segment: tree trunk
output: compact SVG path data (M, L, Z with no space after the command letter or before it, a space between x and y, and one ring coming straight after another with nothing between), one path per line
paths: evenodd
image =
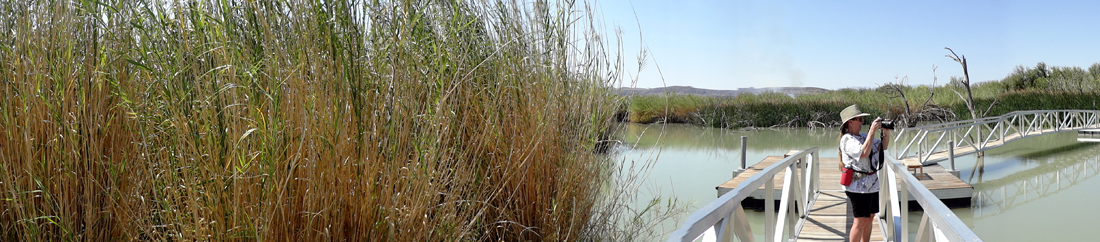
M961 64L964 72L964 78L962 81L962 83L965 88L967 95L964 99L965 104L966 104L969 111L972 119L977 119L981 118L976 110L970 85L970 80L969 80L967 63L964 55L961 57L957 55L954 51L949 48L944 47L951 52L951 55L945 55L948 57ZM978 139L981 139L982 133L980 129L977 131ZM985 153L979 151L977 154L978 157L983 157ZM961 99L962 95L957 92L955 93L959 95Z

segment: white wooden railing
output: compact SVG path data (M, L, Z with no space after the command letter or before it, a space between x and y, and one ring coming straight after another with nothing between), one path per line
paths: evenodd
M736 188L709 203L691 215L681 227L670 235L668 241L694 241L700 238L731 242L734 237L739 241L753 241L754 237L740 203L763 184L765 197L765 241L797 240L798 233L819 193L819 172L820 159L817 147L799 152L768 167L744 181ZM982 241L954 213L894 159L887 157L888 161L884 169L879 172L880 181L888 181L880 187L880 226L887 241L908 241L908 196L912 196L925 211L917 231L917 241ZM780 171L785 171L782 196L778 213L774 207L774 178Z
M818 148L814 147L794 154L768 167L744 181L738 187L699 209L688 218L684 225L672 233L667 241L693 241L707 233L712 233L718 241L730 241L735 237L740 241L754 241L753 235L740 202L764 184L765 203L765 241L782 241L784 237L795 239L802 224L819 192L818 176L820 159ZM778 213L774 207L774 176L785 170L782 194Z
M897 161L891 158L887 157L886 167L878 172L880 181L886 181L885 185L880 183L880 212L878 216L880 226L887 241L898 241L905 242L909 241L908 232L908 207L910 194L918 202L924 211L917 232L916 241L981 241L981 239L946 206Z
M917 156L921 164L928 165L947 159L945 155L933 156L933 154L941 154L949 149L948 142L953 141L956 148L968 147L971 149L957 149L956 156L977 152L1002 145L1016 139L1049 133L1084 129L1100 127L1096 124L1100 121L1100 110L1034 110L1012 112L1001 116L934 124L902 129L894 136L894 158L900 160L906 159Z

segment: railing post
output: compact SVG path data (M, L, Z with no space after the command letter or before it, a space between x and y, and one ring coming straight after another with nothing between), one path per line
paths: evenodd
M813 166L812 171L813 191L813 195L816 196L820 191L820 182L819 178L820 172L820 164L821 160L820 157L820 153L817 149L812 152L813 157L812 164Z
M899 192L899 201L900 210L899 208L900 216L900 231L895 231L895 235L896 234L900 235L900 242L908 242L908 204L909 206L908 196L907 179L902 179L902 184L898 184L897 188Z
M810 157L805 157L806 161L802 167L803 172L802 176L803 182L800 186L803 190L802 200L799 204L800 210L800 217L804 218L808 217L809 213L810 202L815 194L815 187L816 181L813 174L817 172L816 170L817 156L816 152L811 152Z
M774 206L774 182L773 177L766 177L765 188L765 212L765 225L764 223L765 231L765 242L772 242L774 237L771 237L774 235L776 223L776 214Z
M889 176L893 171L891 166L886 166L878 172L880 189L878 200L880 211L877 216L880 223L885 222L883 227L886 228L882 233L890 242L894 237L894 233L892 207L892 202L890 199L890 194L896 192L896 186L891 186L896 181ZM885 162L884 165L888 165Z
M797 201L792 205L798 209L805 210L806 193L805 195L804 191L806 188L806 168L808 164L808 156L803 156L794 165L797 172L792 168L794 182L792 182L792 197L794 197L793 201ZM800 210L792 210L791 212L799 218L804 218Z
M798 198L800 183L797 172L793 169L790 169L791 177L794 181L789 182L790 188L785 188L788 192L787 198L788 198L786 215L786 223L783 231L787 231L787 238L792 239L797 237L795 226L800 218L802 217L797 215L797 210L795 209L803 207L797 204L803 200ZM797 163L791 165L794 167L798 167Z

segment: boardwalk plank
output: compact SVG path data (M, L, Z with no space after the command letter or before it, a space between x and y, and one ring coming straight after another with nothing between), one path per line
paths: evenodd
M841 191L830 191L821 193L811 209L810 213L799 234L799 241L844 241L852 225L853 220L852 209L848 202L846 195ZM873 219L871 241L882 241L883 236L878 223L878 219Z

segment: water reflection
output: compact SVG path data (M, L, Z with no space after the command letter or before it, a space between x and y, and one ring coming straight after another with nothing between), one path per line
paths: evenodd
M972 201L974 218L979 219L995 215L1027 203L1053 195L1079 184L1096 175L1100 169L1100 146L1093 143L1076 143L1044 151L1036 152L1021 156L1019 160L1011 159L1001 164L1010 165L1016 163L1030 167L1007 176L992 180L982 181L979 174L978 182L974 184L975 189Z
M998 148L987 151L985 158L966 157L962 178L975 187L971 208L952 209L956 214L986 241L1030 241L1054 239L1060 241L1086 241L1096 239L1084 225L1100 222L1094 215L1100 213L1100 209L1092 205L1100 196L1095 190L1100 188L1100 179L1094 179L1100 171L1100 145L1093 143L1077 143L1074 132L1068 132L1023 139Z
M985 168L984 157L978 157L975 163L974 167L975 168L971 170L970 175L970 179L968 179L967 183L969 184L973 184L976 182L973 180L975 176L975 172L977 172L977 182L979 182L980 183L982 179L982 175L984 175Z
M651 125L633 124L627 124L622 137L624 142L639 149L651 149L655 148L710 152L719 151L728 151L739 152L740 146L740 136L749 136L749 148L755 151L775 151L780 150L785 152L790 149L802 149L827 145L836 146L838 131L822 129L783 129L737 130L720 129L681 124L655 124Z
M1073 162L1067 159L1057 158L1049 158L1056 160L1049 164L1018 173L1010 177L984 182L975 187L975 193L972 201L974 218L980 219L998 214L1024 204L1053 195L1079 184L1096 175L1100 169L1100 158L1095 156Z

